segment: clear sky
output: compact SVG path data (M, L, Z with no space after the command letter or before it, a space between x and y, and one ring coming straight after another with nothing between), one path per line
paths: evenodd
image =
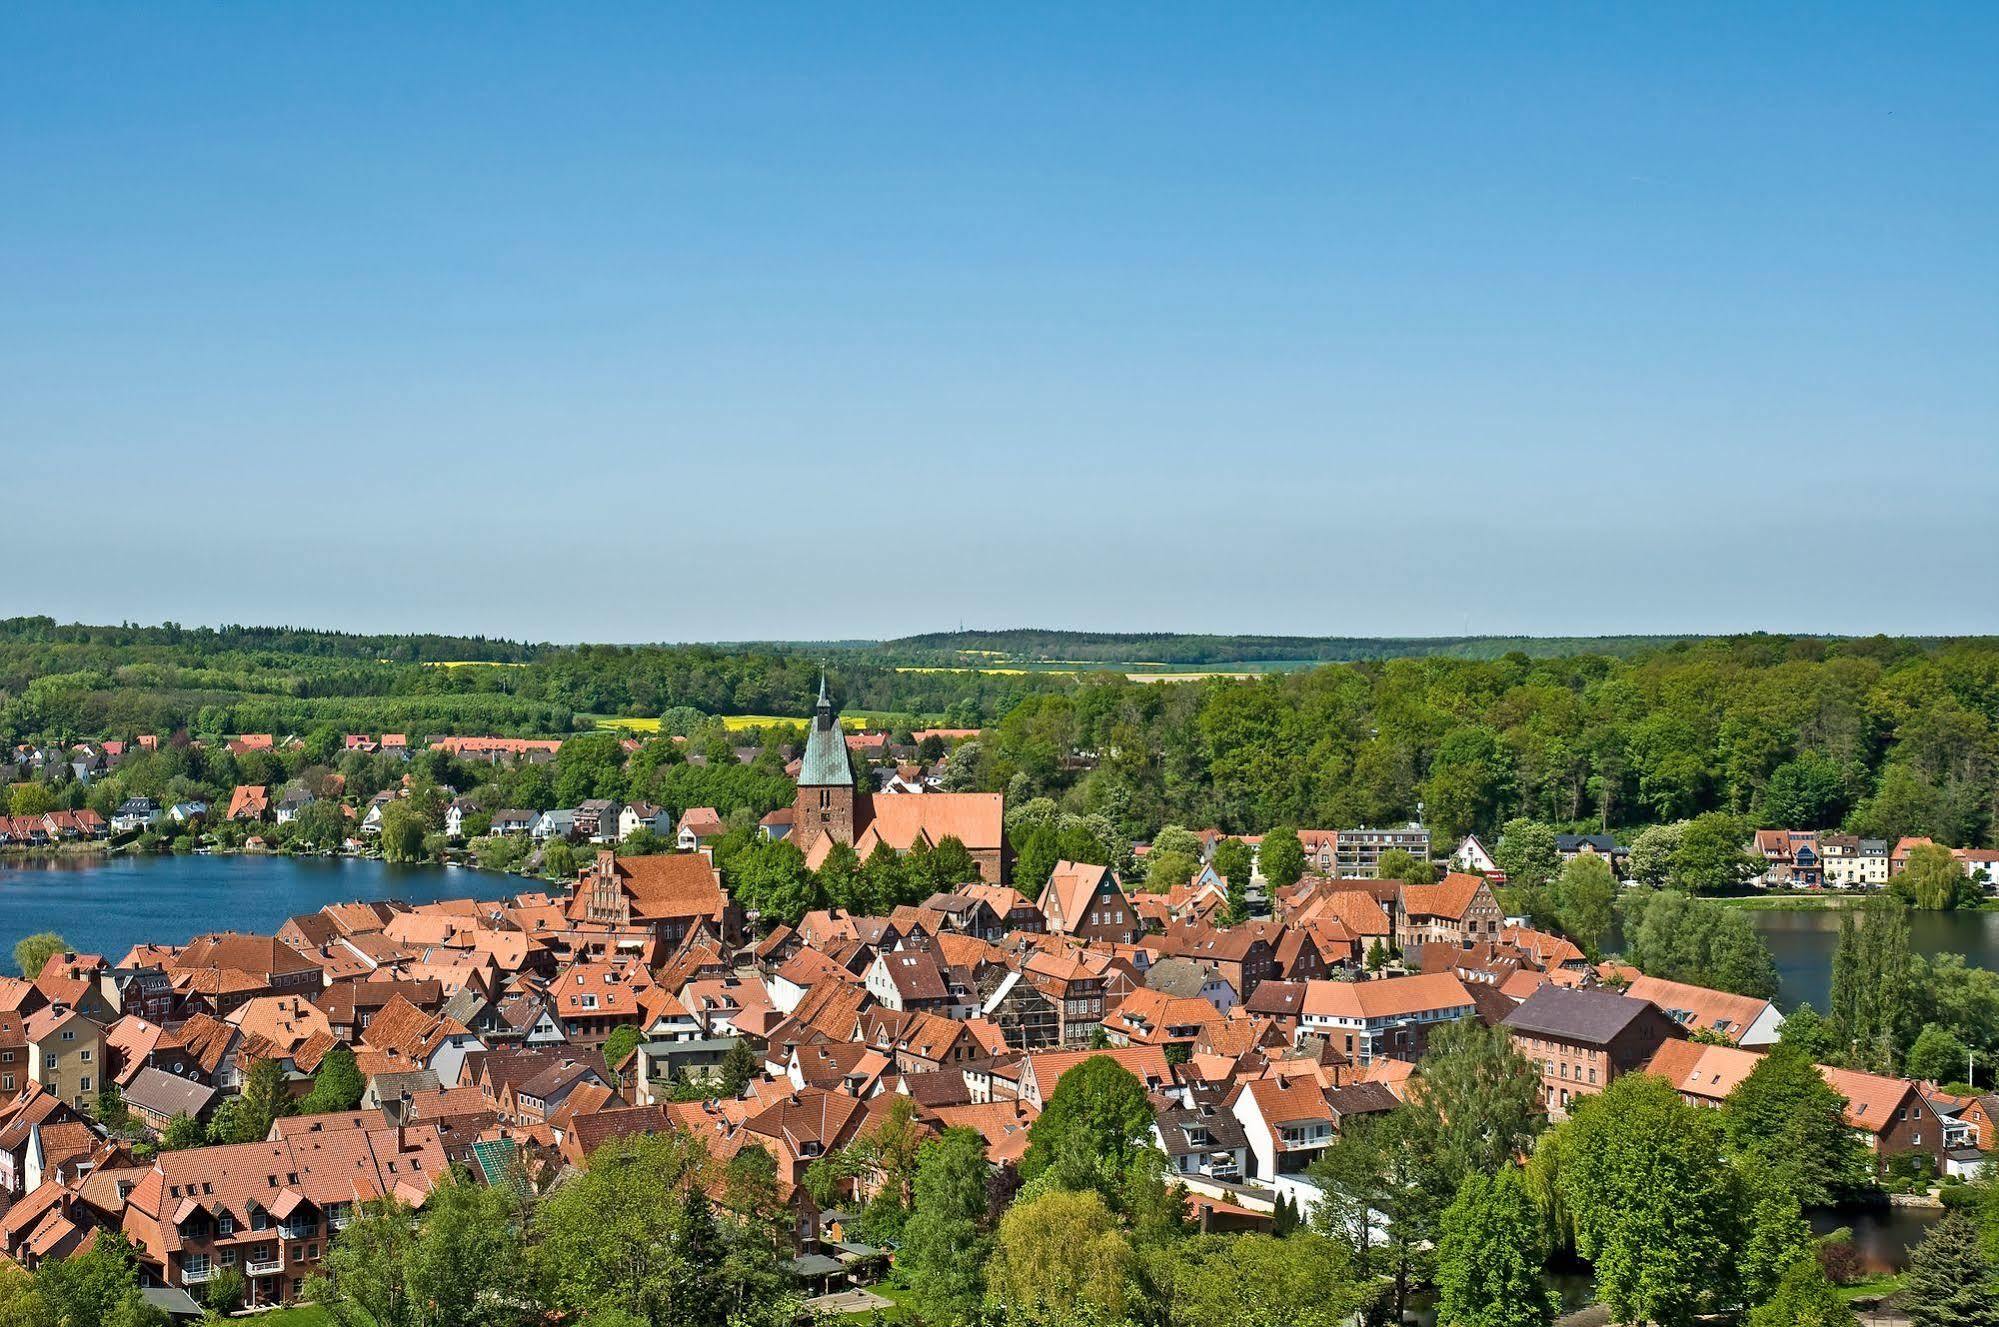
M0 21L0 614L477 631L560 641L870 636L970 625L1362 634L1686 630L1999 631L1999 4L1969 4L545 5L10 5Z

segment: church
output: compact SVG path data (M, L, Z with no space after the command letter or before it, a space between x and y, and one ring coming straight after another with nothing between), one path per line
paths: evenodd
M863 860L882 847L904 854L920 841L934 847L946 837L956 837L971 854L985 883L1006 883L1010 858L1003 830L1004 797L996 793L875 793L857 787L845 737L832 706L823 679L798 778L792 840L804 854L807 867L817 870L836 842L852 846Z

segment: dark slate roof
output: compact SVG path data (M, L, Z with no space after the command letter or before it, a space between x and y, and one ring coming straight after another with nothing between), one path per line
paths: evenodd
M901 1083L903 1092L921 1106L932 1108L971 1104L973 1098L961 1068L953 1067L943 1071L907 1073L902 1076Z
M122 1097L128 1103L168 1117L181 1113L197 1118L216 1096L216 1090L201 1082L183 1078L154 1067L141 1068L129 1086L123 1088Z
M1577 990L1550 984L1540 987L1502 1021L1510 1030L1594 1045L1605 1045L1612 1041L1651 1006L1651 1002L1602 989Z
M1623 852L1612 836L1607 834L1582 835L1566 834L1558 834L1555 839L1558 851L1575 851L1586 845L1601 853Z
M851 786L854 781L844 736L831 705L822 675L819 698L797 781L802 786Z
M1247 1146L1246 1133L1232 1112L1212 1106L1175 1107L1157 1112L1156 1121L1168 1156L1198 1155L1221 1149L1233 1149ZM1189 1140L1189 1133L1197 1127L1205 1128L1213 1142L1197 1146Z
M1325 1094L1327 1102L1332 1106L1336 1119L1354 1115L1392 1112L1401 1104L1387 1087L1380 1083L1368 1082L1355 1084L1329 1091Z
M1146 974L1145 983L1147 988L1177 997L1199 997L1211 971L1208 965L1186 958L1167 958L1153 964Z

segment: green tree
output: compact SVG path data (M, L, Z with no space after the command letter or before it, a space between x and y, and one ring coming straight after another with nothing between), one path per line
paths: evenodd
M1509 889L1523 891L1530 897L1551 886L1562 864L1556 845L1556 832L1551 826L1527 818L1519 818L1507 822L1494 849L1494 860L1506 876Z
M1285 826L1271 830L1264 838L1258 852L1259 871L1272 888L1284 888L1296 883L1305 874L1305 853L1294 827Z
M1030 1145L1019 1170L1023 1178L1031 1181L1045 1172L1052 1172L1055 1183L1066 1189L1094 1188L1113 1200L1144 1152L1154 1121L1144 1084L1109 1055L1089 1058L1064 1073L1042 1113L1029 1128Z
M724 873L737 900L767 923L793 924L812 908L824 905L818 881L806 867L800 849L787 839L755 844L730 861Z
M1817 752L1807 751L1773 770L1762 794L1763 818L1767 824L1809 829L1826 829L1837 825L1852 803L1847 769L1838 761Z
M1948 849L1936 844L1921 844L1911 850L1904 870L1891 881L1890 889L1895 895L1919 910L1932 911L1948 910L1963 906L1977 906L1982 893Z
M920 1149L913 1186L913 1211L904 1229L897 1265L924 1320L942 1324L960 1323L972 1315L985 1291L984 1271L991 1239L988 1221L987 1169L984 1140L973 1130L949 1127Z
M237 1268L225 1266L214 1270L209 1280L201 1284L199 1298L203 1307L212 1313L225 1316L232 1315L242 1307L248 1291L247 1279Z
M1545 1123L1540 1076L1535 1066L1519 1053L1505 1028L1468 1017L1434 1029L1405 1109L1408 1143L1436 1174L1425 1183L1437 1212L1452 1201L1466 1179L1473 1174L1491 1175L1528 1150Z
M1868 1162L1865 1148L1844 1120L1845 1101L1800 1049L1780 1041L1726 1097L1721 1114L1731 1148L1738 1156L1752 1159L1802 1206L1822 1206L1852 1193L1867 1182Z
M267 1137L274 1120L295 1113L296 1103L289 1093L288 1077L277 1060L265 1059L255 1062L246 1078L240 1100L242 1111L230 1141L241 1142L259 1141Z
M70 951L67 942L59 935L53 932L41 932L26 937L18 941L14 949L14 956L17 969L24 978L34 981L50 958Z
M541 869L544 877L557 882L575 881L580 867L580 860L574 847L565 840L557 838L547 842L541 850Z
M1907 909L1893 899L1875 898L1859 909L1843 909L1832 966L1830 1020L1842 1061L1853 1067L1885 1072L1893 1068L1897 1049L1912 1036L1916 1017L1916 979L1920 963L1912 954Z
M1693 893L1718 893L1738 889L1762 870L1760 863L1748 853L1745 846L1751 835L1740 820L1726 813L1710 812L1695 817L1682 829L1679 845L1672 857L1670 871L1673 885Z
M1714 1113L1687 1105L1665 1081L1647 1074L1617 1078L1600 1094L1581 1098L1564 1130L1557 1182L1565 1209L1572 1215L1577 1248L1595 1269L1598 1292L1618 1320L1688 1327L1711 1302L1728 1303L1733 1294L1724 1272L1734 1266L1741 1202L1738 1175L1722 1155L1723 1125ZM1707 1269L1709 1275L1690 1277L1688 1268Z
M1834 1031L1828 1020L1813 1009L1809 1002L1804 1002L1785 1018L1779 1032L1780 1043L1795 1048L1813 1063L1827 1062L1835 1055L1837 1047Z
M1403 849L1391 849L1381 854L1377 864L1377 876L1382 879L1396 880L1417 885L1434 883L1439 876L1433 863Z
M1145 856L1146 887L1150 892L1163 893L1176 886L1186 884L1200 867L1195 855L1176 852L1161 852L1156 849Z
M1349 1252L1362 1278L1381 1276L1389 1279L1389 1321L1399 1321L1413 1284L1424 1277L1432 1233L1422 1219L1432 1204L1420 1185L1434 1173L1413 1145L1408 1113L1399 1111L1347 1120L1331 1144L1312 1162L1308 1172L1322 1194L1311 1213L1312 1230L1336 1241Z
M1238 887L1246 887L1251 874L1253 858L1252 850L1238 838L1224 838L1216 844L1210 863L1216 872L1229 882L1232 891Z
M60 802L54 791L47 785L39 782L25 782L12 785L9 801L10 814L21 817L36 817L60 809Z
M1137 1255L1102 1197L1094 1191L1073 1192L1052 1189L1015 1203L1000 1220L987 1273L987 1296L1005 1311L1050 1309L1064 1313L1084 1303L1112 1316L1126 1312L1129 1288L1137 1272Z
M1949 1030L1934 1023L1926 1023L1906 1055L1904 1070L1908 1077L1939 1083L1952 1083L1967 1066L1969 1051L1963 1042Z
M66 1258L41 1262L33 1277L51 1327L167 1327L167 1314L148 1305L141 1295L137 1253L131 1243L116 1230L100 1231L91 1248Z
M643 1039L641 1029L631 1024L622 1024L613 1028L606 1038L602 1051L605 1063L615 1071L636 1049Z
M1545 1327L1553 1321L1559 1301L1540 1275L1546 1258L1541 1218L1518 1169L1509 1165L1494 1174L1469 1173L1441 1221L1437 1250L1438 1319L1455 1327Z
M1854 1327L1855 1317L1815 1258L1803 1258L1794 1263L1782 1276L1770 1298L1753 1310L1748 1320L1748 1327Z
M1627 861L1627 869L1632 879L1640 883L1657 888L1667 886L1688 822L1678 822L1649 826L1637 834L1631 843Z
M1600 854L1586 853L1577 856L1565 864L1551 891L1556 920L1563 932L1593 957L1600 955L1602 943L1609 934L1617 891L1617 882L1610 864Z
M1199 859L1203 853L1200 839L1191 831L1179 825L1165 825L1155 834L1151 843L1151 853L1172 852Z
M718 1070L719 1085L722 1095L732 1099L740 1096L763 1071L763 1062L745 1038L735 1039L725 1053Z
M635 1136L608 1143L592 1154L583 1173L552 1192L536 1213L528 1264L543 1307L567 1315L616 1309L654 1327L722 1327L732 1314L745 1321L786 1323L797 1306L785 1296L758 1303L742 1287L747 1275L764 1294L776 1269L742 1267L739 1258L748 1246L733 1248L704 1192L708 1153L699 1141L679 1131Z
M121 1089L114 1079L106 1078L98 1090L95 1105L96 1118L109 1130L120 1131L131 1128L131 1115L123 1100Z
M358 1106L366 1090L367 1080L358 1067L353 1051L344 1045L336 1045L328 1050L313 1073L314 1088L300 1101L298 1108L303 1115L352 1111Z
M177 1112L169 1120L161 1135L160 1145L163 1150L173 1151L202 1146L207 1142L206 1131L202 1125L184 1112Z
M1912 1253L1901 1303L1914 1327L1999 1327L1999 1288L1995 1288L1994 1265L1983 1247L1977 1225L1962 1211L1951 1211L1928 1232Z
M1800 1259L1812 1256L1813 1238L1811 1228L1793 1194L1781 1183L1759 1184L1761 1176L1751 1170L1745 1188L1756 1195L1748 1213L1747 1233L1738 1264L1744 1295L1749 1303L1760 1303L1775 1293L1784 1273Z
M1198 1235L1153 1251L1149 1280L1161 1290L1167 1327L1344 1327L1371 1307L1377 1292L1355 1275L1350 1256L1337 1241L1300 1231L1282 1238L1264 1234Z
M1625 959L1650 975L1762 998L1774 998L1780 982L1770 949L1741 910L1675 891L1629 890L1621 898L1626 944Z
M431 826L411 799L403 798L388 802L382 807L379 840L384 859L390 862L407 863L424 860L424 839L431 831Z

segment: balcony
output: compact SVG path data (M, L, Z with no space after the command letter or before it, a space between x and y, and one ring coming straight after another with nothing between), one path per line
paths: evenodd
M216 1273L217 1269L211 1265L205 1265L198 1269L192 1268L183 1268L181 1276L184 1284L196 1284L204 1282L212 1278Z
M246 1274L253 1277L275 1274L283 1269L282 1257L259 1258L246 1261L245 1268Z
M287 1241L298 1241L313 1238L318 1235L318 1226L316 1222L294 1224L281 1224L278 1228L280 1235Z

